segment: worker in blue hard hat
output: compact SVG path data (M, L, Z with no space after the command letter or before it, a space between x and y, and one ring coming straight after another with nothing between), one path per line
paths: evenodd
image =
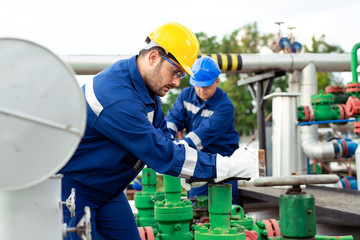
M257 154L248 150L240 149L230 157L200 152L172 138L167 127L159 96L163 96L171 89L179 85L186 73L192 76L191 67L198 56L199 44L195 34L187 28L177 23L167 23L158 27L146 37L144 48L140 50L139 54L127 59L119 60L99 73L82 87L87 110L87 120L85 134L73 156L60 172L63 176L62 183L62 197L65 202L72 188L76 188L76 216L72 219L70 212L64 207L64 221L71 227L75 227L83 215L85 206L89 206L91 213L91 233L99 233L104 240L112 239L141 240L132 211L124 193L125 188L129 185L142 169L146 165L157 172L191 180L200 179L213 179L217 182L233 177L247 178L255 176L256 172ZM81 239L74 233L69 233L66 239ZM92 239L98 238L94 234Z
M219 83L219 76L221 72L216 61L210 57L206 56L196 60L192 67L194 77L190 77L190 83L192 87L185 88L179 95L174 105L167 115L167 125L172 134L176 136L178 131L186 130L186 135L182 140L192 147L203 152L215 154L219 154L223 156L231 156L235 150L239 147L239 136L234 125L235 116L233 103L225 92L218 87ZM188 198L193 198L196 196L208 194L208 184L203 186L191 189L188 193ZM238 205L237 181L231 181L233 193L233 203Z

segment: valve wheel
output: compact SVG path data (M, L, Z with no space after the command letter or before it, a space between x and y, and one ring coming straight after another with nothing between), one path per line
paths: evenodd
M269 219L269 220L272 224L273 228L275 231L275 236L280 236L281 232L280 234L280 227L278 223L275 219Z
M154 232L152 227L151 226L147 226L146 228L145 226L145 233L147 237L146 239L149 240L155 240Z
M280 228L276 220L274 219L270 219L268 220L261 220L264 222L268 238L269 237L280 236Z
M141 240L155 240L154 232L152 227L151 226L148 226L144 227L138 227L139 233Z
M350 96L347 101L346 104L346 111L349 117L350 116L354 116L358 113L360 112L360 100L355 97L351 96Z
M256 231L252 230L245 230L245 240L257 240L258 238L258 233Z
M275 233L275 232L272 227L272 223L271 225L270 221L266 220L263 220L263 221L265 225L266 232L268 237L272 237L276 235L274 235Z
M142 227L138 227L139 233L141 240L146 240L145 233L145 229Z

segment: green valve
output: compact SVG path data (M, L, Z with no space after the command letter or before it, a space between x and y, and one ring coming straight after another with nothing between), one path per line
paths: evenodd
M260 230L260 228L253 222L253 218L245 216L244 211L242 207L237 205L232 205L231 218L230 224L234 224L234 223L238 224L242 226L247 230L252 230L257 232L259 237L261 235ZM261 239L260 237L257 239Z
M208 193L209 215L210 223L199 226L200 225L195 226L195 240L245 240L245 228L239 224L235 223L230 224L232 208L231 201L231 184L209 184L209 189Z
M156 238L160 240L192 240L192 235L190 231L190 221L193 217L192 202L188 200L181 201L181 188L180 179L172 176L164 175L164 184L165 200L156 202L154 209L155 214L155 218L159 223L159 232Z
M312 95L311 98L311 103L312 105L327 104L333 104L334 102L334 98L333 94L328 93L324 93L323 89L322 91L321 89L319 92L319 95Z
M333 94L326 94L321 90L318 95L311 95L311 110L309 106L298 106L298 121L309 121L313 120L314 121L333 120L346 119L345 109L345 105L338 104L334 104L334 98Z
M137 192L134 197L135 206L138 210L138 213L136 217L136 223L138 227L144 227L149 226L153 227L154 233L155 235L159 230L159 226L158 222L154 219L154 202L158 200L164 200L164 193L160 192L156 192L156 172L150 168L144 168L142 172L142 178L143 188L142 192Z
M316 236L316 225L315 204L315 200L313 194L290 194L284 195L283 193L280 197L279 204L280 222L283 223L280 230L282 236L290 238L310 238Z

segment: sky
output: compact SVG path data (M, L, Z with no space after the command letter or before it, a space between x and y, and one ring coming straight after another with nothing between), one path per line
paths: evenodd
M296 27L292 32L299 43L310 45L312 35L318 37L325 33L327 43L338 45L347 52L351 52L352 47L360 41L360 23L358 15L360 14L360 0L301 0L297 1L285 0L183 0L179 1L163 0L146 1L142 0L64 0L60 1L38 0L0 0L0 37L13 37L33 41L47 48L58 55L94 54L99 55L135 55L144 45L145 37L161 24L174 21L186 26L194 32L203 32L210 36L217 36L218 40L247 24L257 22L259 31L263 33L277 33L280 27L274 22L285 22L281 26L282 33L286 36L289 32L288 27Z

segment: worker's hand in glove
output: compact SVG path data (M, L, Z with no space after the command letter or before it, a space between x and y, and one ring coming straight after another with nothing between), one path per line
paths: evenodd
M181 185L185 190L189 191L192 189L190 188L195 188L203 186L207 184L209 182L193 182L189 183L185 181L187 180L183 178L181 178Z
M226 179L235 178L253 178L258 176L258 154L256 150L249 148L245 146L242 146L236 150L230 157L224 157L218 154L216 160L216 170L217 176L214 182L220 182Z

